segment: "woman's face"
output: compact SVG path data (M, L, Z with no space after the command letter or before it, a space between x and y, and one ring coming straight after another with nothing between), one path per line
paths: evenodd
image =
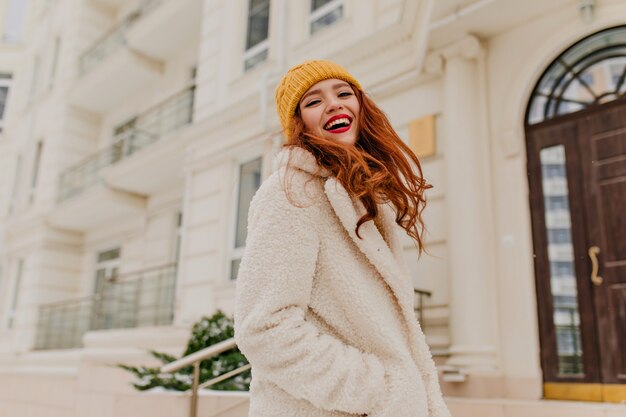
M303 96L299 104L299 109L306 131L325 138L349 144L356 144L359 129L358 122L358 117L360 109L360 104L351 86L347 82L337 79L325 79L311 86Z

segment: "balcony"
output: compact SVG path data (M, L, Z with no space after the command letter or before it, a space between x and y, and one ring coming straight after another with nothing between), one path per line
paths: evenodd
M104 184L100 174L102 169L120 160L123 152L123 143L116 143L93 155L62 172L59 179L59 186L58 205L50 214L48 219L53 226L76 231L84 231L96 226L121 218L142 215L145 209L145 201L143 197L130 194L111 189Z
M111 281L105 283L102 291L93 296L43 305L39 306L39 311L35 349L40 350L78 348L82 346L82 337L87 331L143 327L148 326L162 326L171 324L173 319L176 272L176 264L171 264L122 275Z
M58 207L50 216L51 222L57 226L69 229L84 230L95 224L100 224L114 216L131 215L143 209L144 202L141 196L149 194L177 178L182 165L184 148L179 141L165 140L167 146L162 146L134 163L130 162L138 158L130 158L141 150L152 146L163 138L171 137L174 133L192 122L195 86L183 90L161 102L136 117L130 128L114 137L114 143L63 171L60 176L59 183ZM111 167L121 162L120 168L115 170Z
M164 61L169 59L179 52L181 45L188 45L199 40L202 11L202 0L145 0L140 8L142 16L150 13L150 18L139 21L128 32L126 38L130 48L154 59Z
M137 117L132 127L115 138L122 150L119 162L104 172L103 176L107 184L116 189L142 195L149 195L158 190L168 187L176 182L180 181L185 152L185 134L179 131L186 126L192 123L194 96L194 86L182 91L158 104ZM143 151L139 155L129 158L135 155L139 150Z
M146 18L162 0L146 0L141 3L140 7L126 17L102 37L89 49L81 55L79 63L79 79L70 94L69 99L72 104L96 113L103 113L109 111L126 98L158 80L163 70L163 63L135 50L128 44L127 33L134 26Z

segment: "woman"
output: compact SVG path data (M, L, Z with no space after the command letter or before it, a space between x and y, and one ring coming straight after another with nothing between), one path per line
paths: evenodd
M320 417L357 416L384 417L448 417L449 413L441 395L436 369L413 310L413 289L403 257L403 248L395 230L398 225L414 238L421 252L423 226L420 214L424 206L423 191L428 187L422 177L419 162L394 131L386 117L363 92L358 82L344 69L333 62L319 60L305 62L289 70L276 89L277 110L288 142L277 158L278 168L261 186L250 205L248 237L238 276L235 315L235 335L237 343L252 365L250 417Z

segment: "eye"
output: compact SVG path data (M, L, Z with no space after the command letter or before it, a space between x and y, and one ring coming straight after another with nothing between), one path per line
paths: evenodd
M309 107L316 104L320 102L322 100L316 99L314 99L310 101L303 107Z
M340 92L338 96L341 97L345 97L352 96L353 94L352 92L344 91L342 92Z

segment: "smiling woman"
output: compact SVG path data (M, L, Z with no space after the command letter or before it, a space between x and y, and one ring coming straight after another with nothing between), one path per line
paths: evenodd
M289 70L276 89L277 110L287 141L277 159L278 170L261 185L250 206L247 241L237 280L235 316L235 339L252 366L250 417L345 417L349 416L394 417L450 417L439 387L437 372L422 331L413 311L413 288L403 256L403 245L396 231L403 228L422 250L424 190L429 187L423 179L419 162L394 131L384 113L365 95L356 79L340 66L330 61L308 61Z

